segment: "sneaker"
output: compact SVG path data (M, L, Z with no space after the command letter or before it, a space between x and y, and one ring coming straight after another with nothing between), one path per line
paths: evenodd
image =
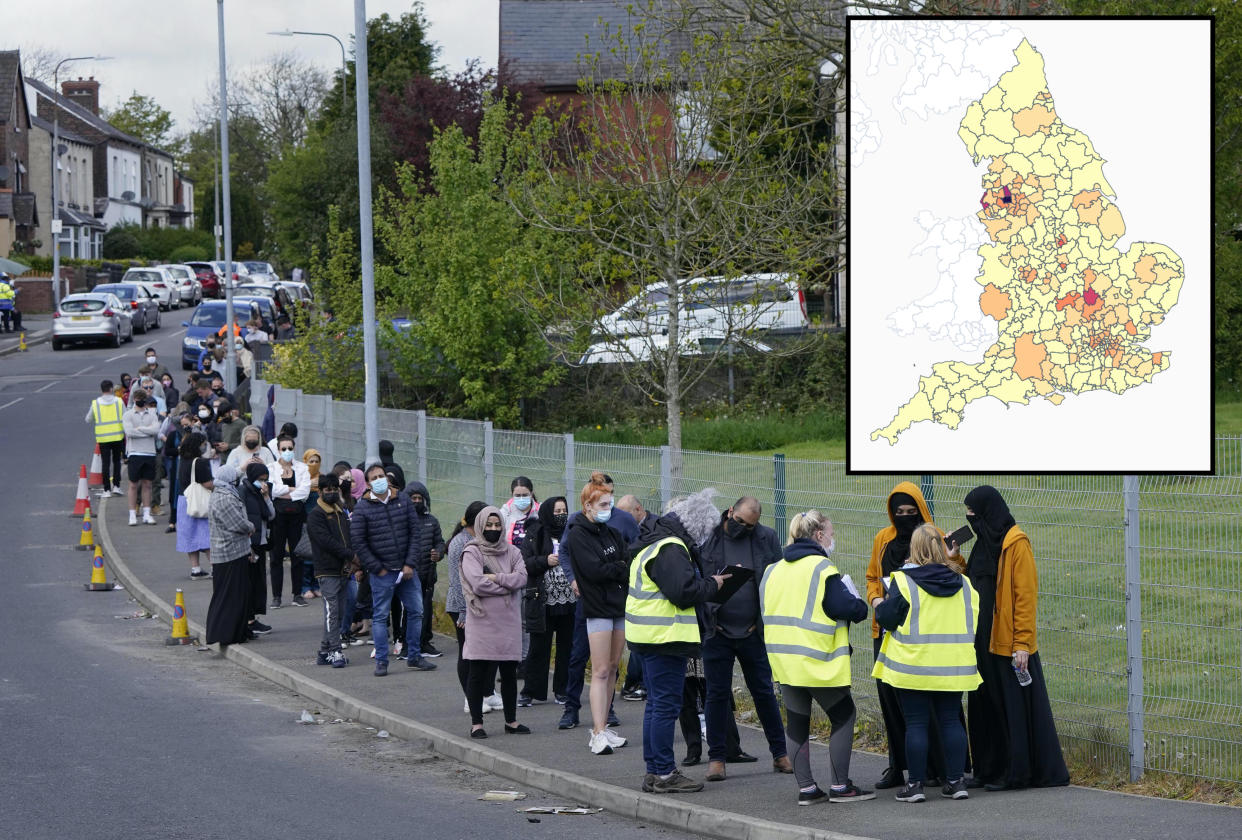
M498 693L494 693L484 699L483 704L485 710L502 710L504 706L503 700Z
M249 628L256 634L263 635L270 633L272 630L271 626L265 624L260 621L256 620L249 624Z
M800 806L808 806L830 802L830 795L820 788L816 787L814 791L808 792L800 792L796 803Z
M613 748L609 740L602 732L591 734L588 744L591 752L596 755L609 755L613 753Z
M900 802L917 803L921 803L926 801L922 782L910 782L901 788L901 790L895 795L895 799Z
M623 689L621 693L622 699L626 701L645 701L647 694L643 687L636 687L631 689Z
M555 694L554 697L557 704L561 705L565 705L567 701L567 695L559 694Z
M568 730L579 726L579 718L577 712L572 710L566 709L563 714L558 723L558 729L563 730Z
M847 783L844 789L838 790L834 788L830 790L830 800L835 803L872 800L877 797L874 791L863 790L854 785L852 781L847 779Z
M165 532L166 534L171 533L176 533L176 528L175 524L170 524L166 527Z
M878 790L897 788L904 786L904 775L901 771L897 771L888 766L885 770L880 780L875 783L874 787Z
M442 656L442 653L430 643L422 645L422 656L429 658L438 658Z
M282 605L280 596L274 596L271 600L269 606L274 609L279 609Z
M627 739L621 736L614 731L608 728L605 728L602 733L608 741L611 746L615 749L623 747L627 745Z
M644 775L641 787L642 792L650 793L654 791L654 784L658 777L654 774L648 773Z
M295 606L305 607L309 605L308 604L305 598L300 595L296 595L291 599L291 603Z
M469 736L473 739L484 739L488 738L488 736L484 729L472 729Z
M485 701L482 705L481 710L482 714L487 714L492 712L493 710ZM463 712L470 715L470 709L468 700L463 700Z
M395 642L392 647L393 652L396 658L402 660L406 659L405 650L404 645L400 642Z
M120 487L113 487L110 492L112 496L120 497L125 495L124 491L121 490Z
M160 504L152 504L150 511L153 516L157 516L161 515L162 510Z
M340 640L342 647L348 647L354 644L355 640L354 637L347 633L343 633Z
M942 797L954 799L968 799L969 797L965 778L961 778L954 782L946 782L943 786L941 791Z
M701 791L705 785L701 782L693 780L683 774L679 770L675 770L669 778L664 779L657 776L653 784L653 793L661 794L672 793L689 793Z
M131 526L137 526L138 522L136 514L132 511L129 512L128 525Z
M211 573L199 568L190 572L190 580L202 580L210 578Z
M374 676L379 677L387 676L388 672L388 663L383 660L377 660L374 669Z
M504 730L506 734L531 734L531 730L523 724L519 723L511 727L505 723Z
M419 671L432 671L437 669L437 664L426 661L422 656L411 656L407 662L407 668Z
M533 706L534 702L533 698L523 694L519 696L517 703L518 707L529 707Z
M342 668L348 666L348 659L344 656L342 652L338 650L339 651L333 651L328 658L330 663L333 668Z
M157 525L158 523L156 519L149 515L143 515L142 520L143 524L150 525Z
M326 666L330 664L328 651L321 650L317 652L317 659L316 664L320 666Z
M610 707L606 726L615 727L622 725L614 710Z

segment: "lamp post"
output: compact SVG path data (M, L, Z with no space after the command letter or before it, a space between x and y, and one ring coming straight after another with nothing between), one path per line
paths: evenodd
M226 354L226 368L224 374L225 387L230 393L234 392L236 385L235 314L233 303L233 256L231 223L230 168L229 158L224 14L223 0L217 0L218 10L218 37L220 104L220 139L223 204L221 216L223 223L224 253L226 262L224 281L226 306L225 342Z
M84 56L61 59L54 67L53 101L53 133L51 155L52 199L53 273L53 309L58 309L60 298L60 239L59 190L59 145L58 118L60 107L59 99L60 95L58 76L60 67L68 62L88 60L103 61L110 60L110 56Z
M376 312L374 278L371 154L369 115L369 83L367 29L365 0L355 0L355 93L357 132L360 212L360 230L365 381L364 379L364 419L366 464L380 462L378 447L378 412Z
M342 62L342 114L343 116L347 105L347 77L348 73L346 49L341 39L331 33L321 32L286 30L279 31L268 31L269 35L284 37L291 37L297 35L318 36L327 37L336 41L341 50Z

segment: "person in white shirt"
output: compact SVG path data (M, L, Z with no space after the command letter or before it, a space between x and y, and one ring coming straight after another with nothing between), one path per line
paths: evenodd
M249 463L256 460L266 465L272 464L278 459L267 446L262 445L261 429L253 424L243 428L240 445L233 449L228 458L227 464L243 472Z
M137 525L138 499L141 492L142 510L142 520L144 524L155 525L156 521L151 514L151 486L156 476L156 439L161 425L151 397L140 388L133 391L133 406L124 412L122 420L126 441L129 483L128 487L129 525Z
M281 593L283 585L283 565L287 555L290 559L291 603L296 606L307 606L307 601L302 596L303 587L302 562L293 553L301 538L306 519L305 503L310 494L311 482L309 470L305 464L294 457L296 442L292 436L281 434L275 441L279 459L270 467L271 494L276 513L271 525L271 543L270 570L272 589L272 608L281 607Z

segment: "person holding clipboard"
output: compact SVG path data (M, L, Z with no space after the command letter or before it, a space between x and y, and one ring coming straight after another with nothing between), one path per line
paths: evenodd
M829 802L849 802L875 799L875 792L857 788L849 778L856 709L851 693L849 624L867 618L867 607L848 575L842 575L830 556L834 549L834 531L830 519L814 509L795 515L789 527L790 544L784 550L784 559L765 570L760 590L767 656L774 676L782 685L781 693L787 716L786 737L799 792L798 806ZM810 767L810 719L813 701L819 704L831 722L829 747L832 775L832 786L828 792L817 786Z

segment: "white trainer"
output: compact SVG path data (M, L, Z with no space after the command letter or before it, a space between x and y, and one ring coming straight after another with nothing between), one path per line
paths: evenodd
M485 698L484 699L483 703L485 711L501 710L504 706L503 701L498 693L492 693L494 694Z
M613 753L613 748L604 731L590 735L589 746L592 753L596 755L608 755Z
M621 736L613 730L609 728L605 728L602 733L610 744L614 749L624 747L628 744L627 739Z

